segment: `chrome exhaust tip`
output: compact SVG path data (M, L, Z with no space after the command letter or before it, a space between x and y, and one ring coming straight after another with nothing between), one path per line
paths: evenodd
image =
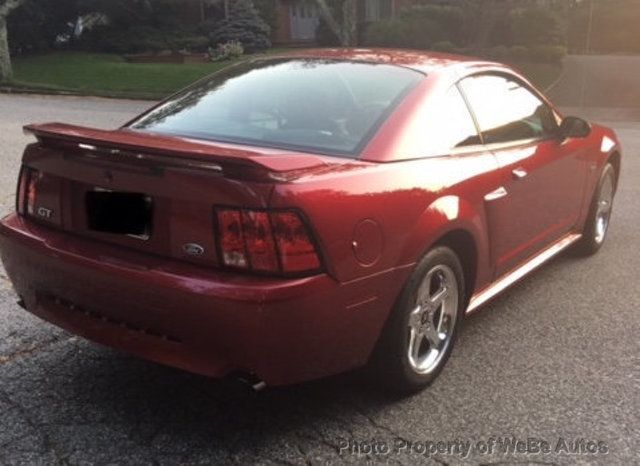
M253 388L254 392L259 392L263 390L267 387L266 383L264 381L260 381L252 385L252 390Z
M265 389L267 386L266 382L265 382L254 375L249 373L241 373L236 375L235 379L242 383L242 384L251 388L253 392L259 392Z

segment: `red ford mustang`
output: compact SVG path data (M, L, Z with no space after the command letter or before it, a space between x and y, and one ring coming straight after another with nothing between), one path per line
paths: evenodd
M0 248L3 262L24 307L36 315L83 337L162 363L214 377L241 372L269 385L289 384L338 373L371 363L385 383L404 390L422 389L437 376L451 352L461 320L511 284L571 245L586 253L596 253L605 239L621 164L619 143L612 130L572 117L565 118L524 78L507 66L454 56L390 50L319 50L251 60L216 73L158 105L115 132L59 124L30 125L25 130L37 138L24 155L17 196L17 211L0 223Z

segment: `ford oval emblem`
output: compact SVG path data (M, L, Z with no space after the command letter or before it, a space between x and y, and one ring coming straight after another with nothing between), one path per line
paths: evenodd
M187 255L194 256L201 256L203 255L205 251L204 247L194 243L188 243L184 245L183 246L183 250Z

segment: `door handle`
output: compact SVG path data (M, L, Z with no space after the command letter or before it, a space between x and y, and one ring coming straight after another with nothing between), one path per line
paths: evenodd
M508 192L504 186L500 186L500 187L484 196L485 201L489 202L497 200L506 197L508 194Z
M528 172L523 168L520 167L515 169L512 172L514 179L519 180L525 178L528 174Z

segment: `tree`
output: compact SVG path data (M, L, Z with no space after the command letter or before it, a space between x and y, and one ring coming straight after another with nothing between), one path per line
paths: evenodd
M330 29L336 35L342 46L353 46L357 44L357 0L343 0L343 2L333 2L339 4L334 6L327 0L315 0L320 11L322 17ZM342 9L340 12L338 5L342 3Z
M69 43L72 38L79 12L76 0L28 0L11 14L7 21L8 34L11 39L10 46L10 52L12 56L33 53L46 52L54 47Z
M216 45L226 43L232 41L239 41L243 46L245 50L251 53L271 47L270 37L270 28L260 16L253 3L252 0L236 0L229 5L228 18L211 24L213 29L210 35L212 43Z
M549 8L534 7L514 13L510 15L510 23L512 34L512 38L515 44L528 46L541 45L563 45L565 42L565 37L564 28L557 13Z
M179 7L172 5L178 2L163 2L147 0L142 1L132 0L79 0L79 14L85 14L97 12L104 14L109 20L110 26L114 29L126 30L128 28L135 25L151 25L159 14L153 14L158 11L165 13L165 19L172 20ZM162 9L165 6L174 7L168 11Z
M8 42L7 21L9 14L25 2L27 0L0 0L0 82L7 80L12 76L12 69L9 46Z
M480 47L485 47L488 45L490 37L502 17L508 12L510 7L507 5L503 5L504 2L497 2L494 0L490 0L482 5L476 5L477 19L477 26L476 44Z
M640 2L625 0L594 0L592 1L584 1L575 6L569 13L569 44L572 51L582 53L629 53L636 54L640 52L640 43L637 26L640 19Z

